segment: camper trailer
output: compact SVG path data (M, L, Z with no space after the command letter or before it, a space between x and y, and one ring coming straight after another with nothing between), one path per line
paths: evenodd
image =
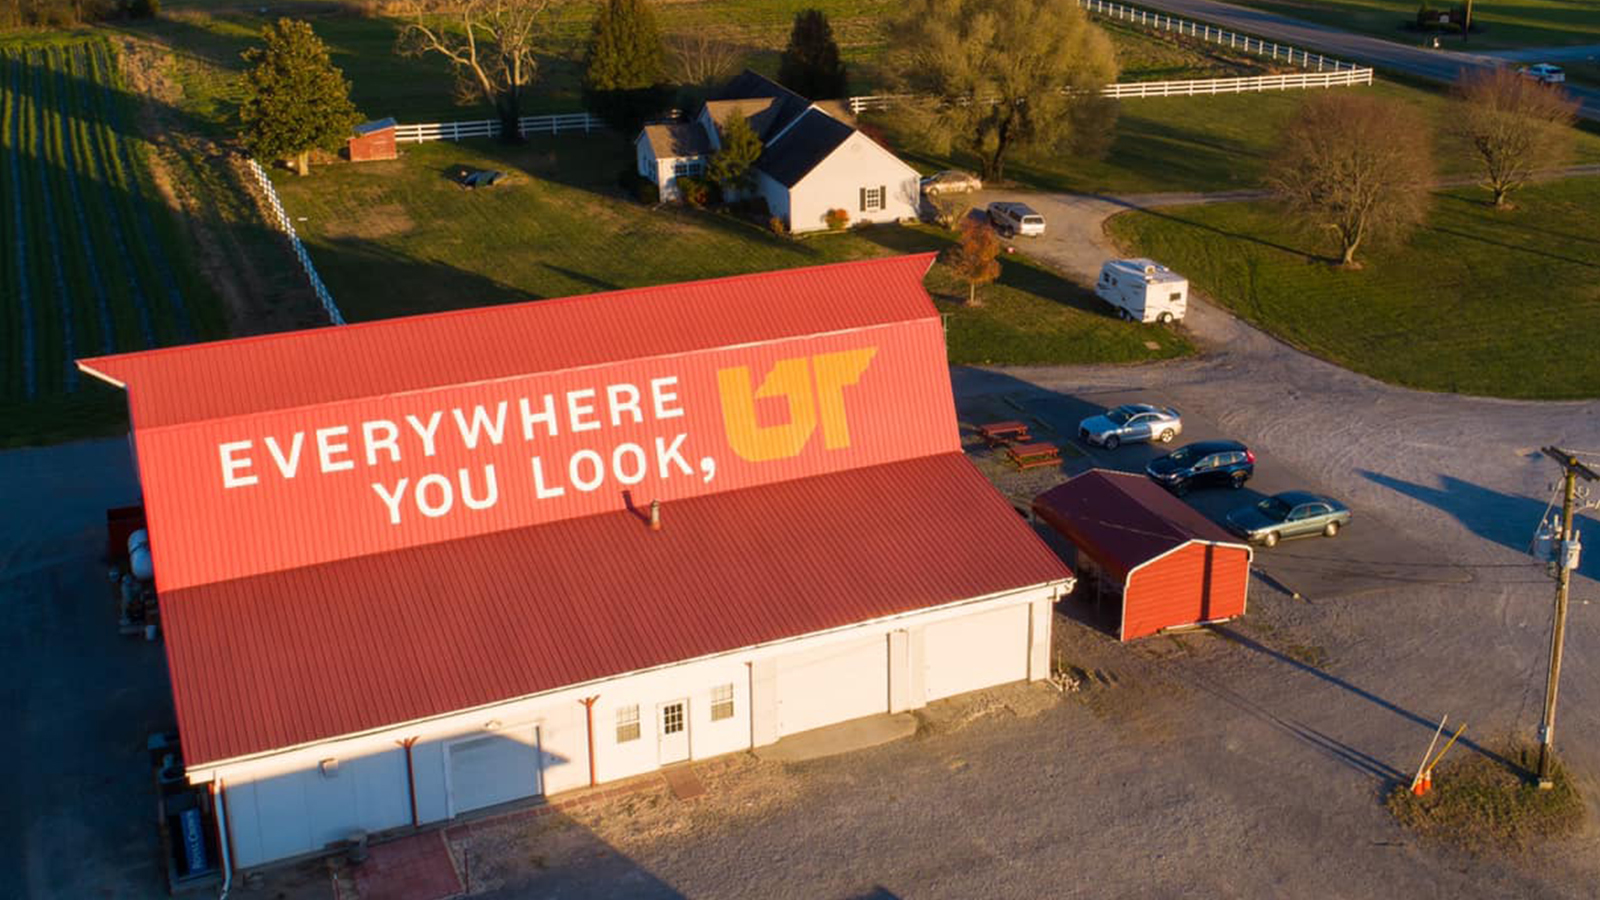
M1170 323L1185 315L1188 286L1188 280L1150 259L1124 259L1105 262L1096 286L1096 294L1118 309L1123 318L1131 321Z

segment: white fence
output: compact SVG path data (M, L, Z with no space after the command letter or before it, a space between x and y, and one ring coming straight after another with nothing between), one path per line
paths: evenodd
M329 318L333 325L345 325L345 321L329 292L319 276L290 219L284 210L269 177L260 165L253 158L247 160L250 170L265 196L278 224L285 232L306 276Z
M1372 84L1374 71L1369 67L1331 72L1313 72L1233 78L1159 82L1137 82L1108 85L1103 92L1106 96L1119 98L1158 97L1251 92Z
M469 138L498 137L502 131L499 119L477 121L398 125L396 129L396 142L405 143L445 140L456 141ZM567 114L528 116L519 118L519 131L524 136L579 131L586 133L607 128L603 120L586 112Z
M1177 18L1164 14L1104 0L1078 0L1081 7L1092 13L1162 31L1170 32L1258 54L1320 72L1328 70L1335 71L1360 68L1353 64L1287 45L1282 45L1206 24Z
M1118 98L1188 96L1372 84L1374 71L1370 68L1347 68L1339 71L1297 73L1248 77L1159 82L1130 82L1107 85L1101 90L1104 96ZM897 103L912 99L912 95L874 95L848 98L851 113L885 109Z

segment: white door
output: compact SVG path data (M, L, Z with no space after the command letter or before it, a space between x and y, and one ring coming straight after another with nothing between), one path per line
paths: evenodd
M931 624L926 627L924 639L926 700L930 701L979 689L1026 679L1028 675L1029 647L1029 608L1026 603Z
M778 661L776 687L779 737L887 711L889 686L888 639L882 635L861 641L830 644L784 657Z
M447 744L447 771L451 816L515 800L538 795L541 791L540 754L537 728L533 726L509 728Z
M688 721L688 700L682 699L658 705L658 752L660 764L665 765L688 760L690 756Z

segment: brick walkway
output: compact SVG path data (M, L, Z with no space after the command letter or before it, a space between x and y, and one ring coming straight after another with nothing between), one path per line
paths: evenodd
M462 894L464 889L441 833L434 830L373 846L366 861L353 869L353 877L360 900L442 900Z

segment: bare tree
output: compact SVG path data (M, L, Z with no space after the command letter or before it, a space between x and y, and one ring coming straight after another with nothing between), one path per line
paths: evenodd
M1355 254L1365 240L1398 239L1425 218L1430 204L1433 178L1431 135L1408 106L1354 92L1318 95L1308 100L1286 129L1267 173L1266 183L1301 223L1332 233L1338 245L1340 265L1356 267Z
M1029 147L1082 154L1100 133L1112 130L1117 106L1100 100L1100 88L1117 76L1115 52L1107 35L1089 22L1075 0L907 0L889 26L895 47L886 64L894 91L919 98L896 107L909 132L923 136L932 151L943 154L953 146L978 156L985 181L1001 180L1008 152Z
M457 92L466 97L479 97L494 108L502 126L502 139L518 141L522 94L538 75L536 50L549 29L547 13L557 0L421 0L414 8L410 21L402 30L397 43L397 52L414 57L436 52L451 62L457 79Z
M672 34L664 38L673 77L678 84L697 87L708 87L729 80L739 66L743 54L737 45L721 39L703 30Z
M1471 144L1481 166L1484 187L1492 192L1495 208L1510 208L1508 194L1524 185L1538 169L1560 166L1569 156L1574 142L1573 126L1578 105L1560 88L1527 78L1504 66L1464 73L1455 89L1461 104L1454 128Z

